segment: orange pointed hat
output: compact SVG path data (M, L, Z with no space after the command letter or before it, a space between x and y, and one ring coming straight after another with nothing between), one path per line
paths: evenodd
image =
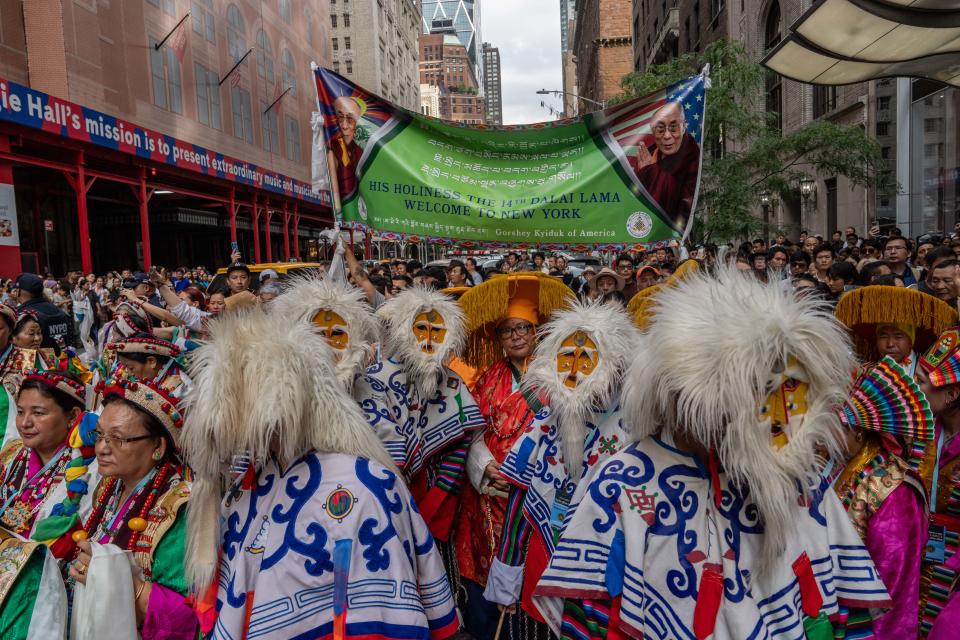
M496 275L463 293L459 300L466 316L469 337L464 359L469 365L482 371L504 356L495 334L496 326L511 317L525 320L536 326L546 320L555 310L563 307L574 299L574 293L560 279L537 272L520 272L511 274Z
M935 343L940 335L959 320L957 310L939 299L916 290L890 286L872 285L850 291L842 296L837 305L834 314L850 331L857 354L864 362L877 362L880 358L876 345L876 331L881 325L896 325L912 337L914 353L922 354Z

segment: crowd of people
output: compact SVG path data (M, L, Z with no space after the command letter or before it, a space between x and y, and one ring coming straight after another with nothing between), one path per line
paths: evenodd
M6 285L0 321L0 638L197 638L447 638L463 632L478 640L657 638L950 638L960 623L960 553L960 335L957 304L958 238L871 233L863 240L850 228L845 234L682 249L675 247L607 256L573 271L563 255L511 252L486 275L472 257L435 267L399 260L365 265L343 247L321 269L282 279L270 269L255 273L234 254L219 289L203 269L69 276L61 283L27 273Z

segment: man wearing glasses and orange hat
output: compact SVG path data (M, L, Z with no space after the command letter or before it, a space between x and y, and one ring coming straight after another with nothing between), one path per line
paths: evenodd
M454 550L467 598L462 610L466 627L477 640L492 640L501 615L496 605L483 599L483 592L502 532L509 486L499 473L500 464L541 407L534 394L520 388L535 346L537 327L553 313L573 300L573 292L557 278L531 272L496 276L464 293L459 300L466 318L469 336L464 358L467 364L483 372L474 387L474 398L487 423L471 445L467 463L470 484L463 488L459 518L454 536ZM539 626L525 616L509 616L504 634L508 637L534 636Z

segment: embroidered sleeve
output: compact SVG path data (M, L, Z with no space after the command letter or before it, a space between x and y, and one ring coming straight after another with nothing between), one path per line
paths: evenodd
M823 495L822 506L826 519L829 524L826 528L829 536L830 550L833 568L832 577L837 600L841 605L853 608L889 608L893 604L870 555L845 512L841 503L833 491L828 491Z
M498 559L505 564L512 566L519 566L523 564L528 541L532 528L523 513L523 504L527 491L514 485L510 491L505 514L504 526L497 555Z
M467 453L474 435L468 432L463 434L460 439L446 449L440 457L435 466L435 485L444 491L453 494L458 493L462 483L465 472Z
M499 471L512 484L525 488L529 487L536 464L536 459L540 446L541 420L534 420L512 446L504 459ZM548 427L543 425L544 430Z
M623 489L609 473L624 464L622 459L614 458L600 470L560 537L549 565L536 590L536 595L554 595L562 597L599 598L619 595L624 571L624 537L619 499ZM637 539L643 540L644 530L635 532ZM645 528L643 521L638 519L640 529Z

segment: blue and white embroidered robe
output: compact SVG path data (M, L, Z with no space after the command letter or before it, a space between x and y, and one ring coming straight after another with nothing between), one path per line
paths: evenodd
M401 478L378 463L342 454L309 453L284 471L270 461L259 470L254 489L242 490L239 480L225 498L222 513L224 523L217 606L219 613L211 638L217 640L248 638L332 638L335 610L345 616L345 638L442 640L456 632L459 625L452 593L437 549Z
M465 434L484 427L485 422L472 395L458 374L448 368L444 368L444 379L434 397L430 399L421 398L409 381L401 363L389 358L377 360L355 383L354 395L372 426L393 460L404 472L406 478L412 478L436 455L463 438Z
M563 614L562 599L608 601L620 597L619 630L636 639L693 639L694 612L705 564L722 567L722 596L712 636L713 640L739 640L769 638L804 639L803 596L794 566L805 553L822 597L821 614L837 614L839 604L882 608L889 605L889 597L870 557L833 491L826 491L807 506L798 500L786 549L778 566L758 570L763 530L759 514L748 493L735 486L720 471L721 502L716 507L710 474L698 459L673 447L668 439L647 438L629 446L597 469L573 515L567 520L549 566L537 585L534 601L554 630L566 636L577 637L578 631Z
M594 471L607 459L622 449L629 440L622 424L619 403L612 410L594 412L586 422L584 448L579 482L570 478L564 463L555 416L547 405L541 408L531 424L514 444L500 467L500 473L512 483L526 490L522 506L523 514L541 537L549 553L554 551L553 528L559 529L570 507L578 502L582 492L576 492L577 487L588 484Z

